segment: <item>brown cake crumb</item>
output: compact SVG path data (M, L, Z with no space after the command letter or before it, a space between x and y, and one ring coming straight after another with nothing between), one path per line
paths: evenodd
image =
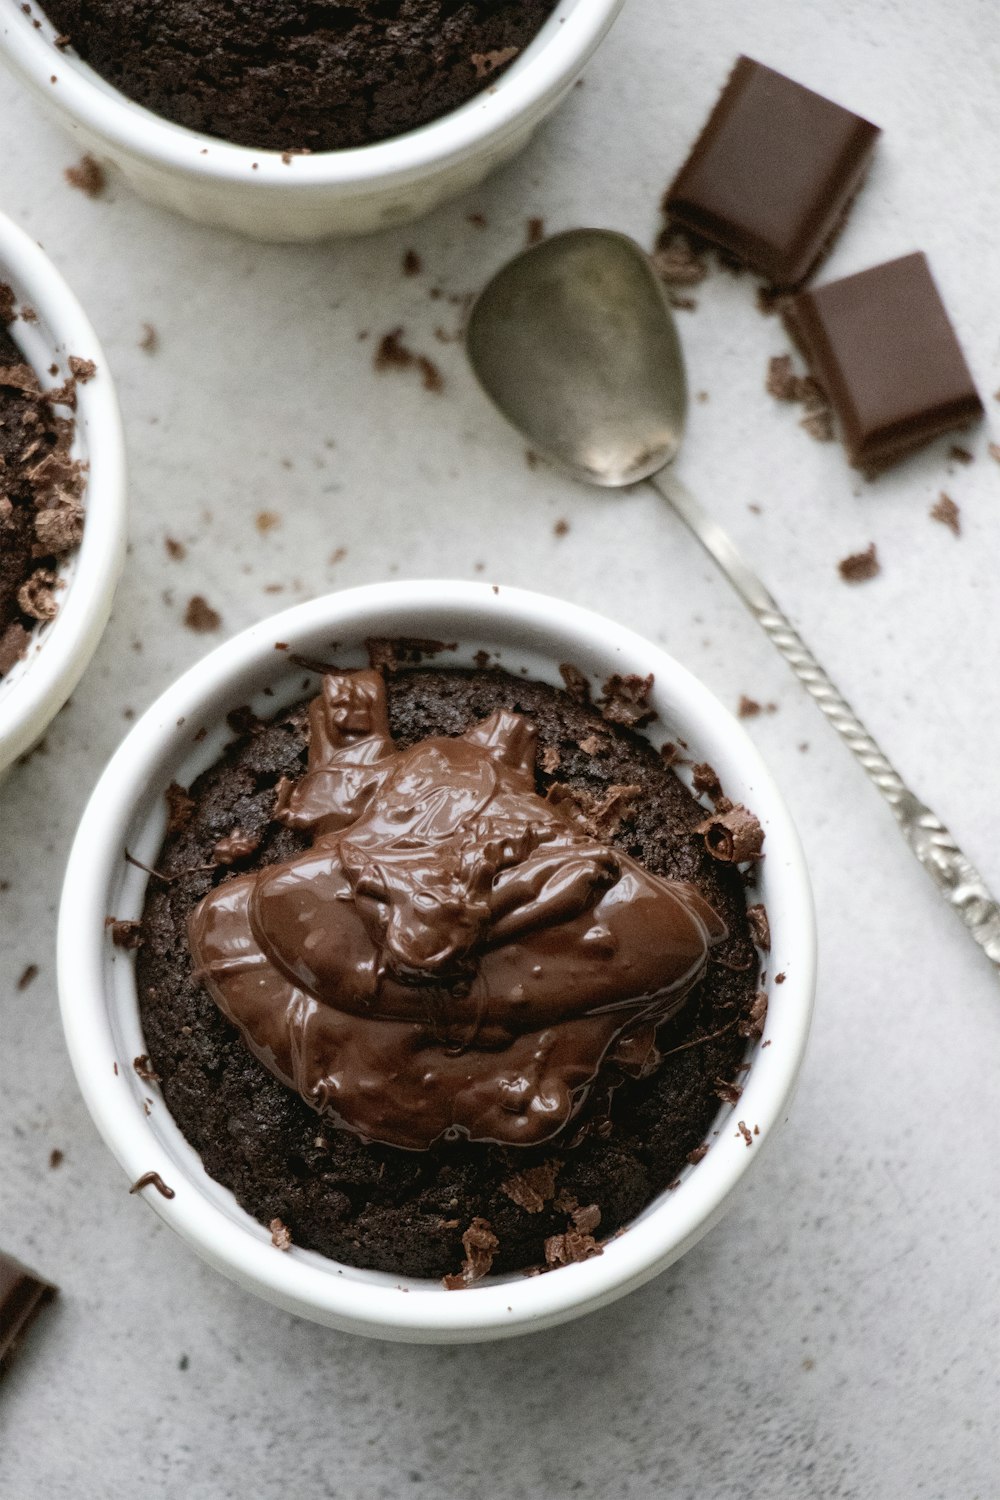
M650 707L648 699L654 683L654 677L651 673L644 677L634 674L612 674L603 685L603 696L597 700L597 706L605 720L630 728L642 728L657 718L656 710Z
M715 814L696 826L693 832L703 835L707 850L715 858L726 863L741 863L762 857L762 847L764 840L764 831L756 816L745 807L738 804L721 813L717 810Z
M465 1251L465 1259L460 1272L445 1276L442 1281L447 1290L459 1289L472 1284L488 1274L499 1246L499 1241L486 1219L476 1216L462 1236L462 1244Z
M154 1068L148 1055L143 1053L133 1059L133 1068L138 1077L145 1082L161 1082L160 1074Z
M196 804L185 788L172 781L165 792L168 812L167 825L167 834L182 831L190 823Z
M771 941L768 917L764 906L759 903L747 907L747 916L753 940L757 947L766 952L770 951Z
M961 533L960 510L954 500L946 492L941 492L938 500L931 508L929 513L931 518L949 528L957 538Z
M65 169L64 175L70 186L82 192L90 198L100 197L105 190L107 181L104 169L90 153L84 155L78 163Z
M37 976L40 967L35 963L29 963L22 972L17 982L16 988L19 992L27 989Z
M737 712L739 718L749 718L758 716L762 711L760 703L746 695L741 695L738 705Z
M269 1224L272 1245L279 1250L287 1252L292 1248L292 1237L290 1231L279 1217L273 1217Z
M110 933L112 943L117 947L127 951L136 950L142 942L142 934L141 923L135 920L119 919L109 916L105 920L105 927Z
M97 367L95 361L74 355L70 355L67 360L71 373L79 383L85 384L97 374Z
M197 633L208 633L216 630L221 626L222 620L218 612L210 606L202 595L194 595L189 599L185 612L183 622L186 627Z
M768 1005L768 998L766 992L760 990L756 995L748 1015L739 1024L738 1028L739 1034L748 1038L757 1039L762 1036L766 1020Z
M517 1205L529 1213L540 1213L546 1204L554 1197L556 1180L562 1161L552 1160L515 1174L501 1183L501 1190Z
M864 551L847 556L838 563L838 570L842 578L849 583L856 583L869 580L878 575L881 570L875 543L871 543Z

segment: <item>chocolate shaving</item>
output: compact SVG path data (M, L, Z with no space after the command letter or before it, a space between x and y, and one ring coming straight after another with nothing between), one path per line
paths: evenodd
M686 235L669 227L663 231L650 259L658 277L669 286L694 286L704 280L708 273L708 267L702 256L694 247Z
M941 492L938 500L931 509L929 513L932 519L948 527L956 537L961 534L960 512L959 507L947 493Z
M759 903L748 907L746 913L752 938L757 947L766 952L770 951L771 941L768 917L764 906Z
M585 706L590 703L590 685L588 680L582 672L574 665L570 663L563 663L558 667L567 693L576 702Z
M580 825L597 838L605 840L615 833L633 803L642 793L642 786L614 784L599 798L582 788L575 788L562 783L555 783L548 789L546 800L555 805L563 805Z
M574 1229L584 1235L591 1234L600 1225L602 1216L600 1208L595 1203L587 1206L574 1208L571 1213Z
M160 1082L161 1078L153 1066L148 1054L141 1054L133 1059L133 1068L138 1077L145 1082Z
M25 656L30 639L29 634L19 622L12 622L0 636L0 675L6 675L16 663Z
M19 992L26 990L37 976L40 967L35 963L29 963L22 972L16 984L16 988Z
M708 1143L702 1143L687 1154L687 1161L693 1165L697 1165L708 1154L709 1148Z
M189 599L183 619L184 626L197 633L208 633L217 630L222 622L221 617L217 611L211 607L202 595L194 595Z
M838 570L842 578L850 584L870 580L880 573L880 565L877 555L876 545L873 541L863 552L849 555L838 563Z
M105 919L105 927L110 933L112 943L117 947L127 951L135 951L143 942L141 921L114 918L108 915Z
M272 1245L279 1250L287 1252L292 1248L292 1237L290 1231L279 1217L273 1217L269 1225Z
M65 169L64 176L69 185L91 198L97 198L104 192L107 180L104 169L96 159L88 153L83 156L78 164Z
M734 1105L738 1102L742 1094L742 1088L738 1085L717 1077L714 1080L714 1091L723 1102Z
M541 1212L547 1202L554 1197L557 1174L564 1163L553 1160L517 1173L500 1184L501 1190L519 1207L529 1214Z
M69 368L72 374L79 383L84 384L94 377L97 372L97 365L93 360L73 355L69 355L68 360Z
M738 1121L738 1129L746 1144L747 1148L752 1147L753 1141L751 1131L744 1121Z
M722 797L722 788L717 774L712 766L707 763L695 763L692 768L692 787L696 796L706 795L716 804Z
M432 658L446 651L457 651L457 643L425 638L400 636L391 638L369 637L365 640L365 647L371 668L390 675L407 666L420 665L425 658Z
M829 409L824 408L807 414L799 424L807 434L815 440L821 442L831 442L834 437L834 431L832 414Z
M544 1252L546 1265L551 1268L579 1263L603 1253L602 1247L595 1240L592 1234L582 1232L574 1228L562 1234L547 1237L544 1243Z
M521 49L516 46L509 46L504 48L492 50L482 53L470 53L470 61L474 67L477 80L483 80L514 59L519 53Z
M465 1251L465 1258L460 1272L445 1276L442 1284L449 1290L460 1289L470 1285L486 1276L491 1268L499 1243L487 1220L478 1216L473 1218L462 1237L462 1244Z
M753 699L745 695L741 695L738 705L737 714L739 718L749 718L758 716L762 711L760 703Z
M742 805L736 805L723 812L718 811L695 827L694 832L703 835L706 848L710 855L721 862L737 864L760 858L764 839L764 831L755 815Z
M18 588L16 596L18 604L23 613L39 621L48 621L54 618L58 611L58 605L54 593L58 582L56 573L49 569L39 568Z
M561 757L559 749L554 746L546 746L541 753L541 766L543 771L547 774L553 774L558 770L561 763Z
M642 728L657 717L656 710L650 707L648 698L654 683L654 677L651 673L644 677L634 674L612 674L603 685L603 695L596 703L602 715L608 721L632 728Z
M754 997L748 1016L741 1020L738 1026L739 1034L750 1039L758 1039L762 1036L766 1020L768 1005L768 998L766 992L760 990Z
M50 508L37 510L34 516L34 529L37 540L38 555L60 556L78 546L82 539L84 526L84 513L82 507L74 500L67 500Z
M545 237L544 219L539 216L534 216L527 219L526 230L526 244L529 248L542 242Z

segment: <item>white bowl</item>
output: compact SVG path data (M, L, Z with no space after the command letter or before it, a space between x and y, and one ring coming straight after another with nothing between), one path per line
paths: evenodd
M208 1261L243 1286L290 1311L343 1330L411 1342L469 1342L535 1331L604 1305L648 1280L692 1246L712 1224L785 1115L808 1033L814 988L815 932L809 884L799 841L780 794L746 733L703 685L662 650L598 614L540 595L486 584L442 581L372 585L335 594L287 610L243 632L184 674L137 723L107 768L84 814L67 868L59 925L58 972L64 1029L76 1074L91 1114L130 1182L153 1170L176 1192L171 1200L146 1187L145 1201ZM224 715L248 701L264 715L302 696L304 675L290 664L288 651L349 665L366 663L364 638L373 634L419 636L459 643L446 664L470 665L480 648L499 653L500 665L559 685L558 663L571 661L598 683L614 672L654 673L655 741L680 736L717 770L727 794L753 808L767 831L759 894L769 913L772 937L768 974L785 973L785 983L770 985L764 1044L755 1043L739 1106L720 1109L718 1135L699 1165L684 1170L679 1186L657 1197L600 1256L538 1276L498 1276L456 1293L433 1282L356 1269L303 1249L277 1251L267 1232L208 1174L172 1119L157 1089L136 1077L131 1060L146 1050L140 1028L132 957L112 946L105 931L106 914L135 919L142 909L146 876L123 859L125 849L148 864L156 859L165 829L164 789L174 779L185 785L212 763L231 734ZM749 1147L737 1128L738 1118L759 1131ZM148 1118L142 1107L145 1095L155 1100Z
M33 745L72 692L95 649L109 615L125 552L126 524L124 447L119 410L106 357L77 300L39 245L6 217L0 214L0 280L12 285L18 306L29 304L37 314L37 323L18 319L10 332L46 389L60 383L68 374L68 355L94 360L97 374L77 389L76 432L73 455L90 464L84 496L85 524L81 545L60 564L59 575L64 582L55 619L34 629L26 655L0 681L0 777L13 761ZM53 362L60 368L57 377L48 373Z
M535 128L567 92L612 23L625 0L561 0L539 33L494 85L455 110L406 134L369 146L282 159L281 153L237 146L172 123L130 100L76 57L53 47L54 29L36 5L27 16L13 0L2 0L0 47L10 65L97 160L115 165L142 196L201 222L269 241L311 241L331 236L361 234L411 220L469 188L525 146Z

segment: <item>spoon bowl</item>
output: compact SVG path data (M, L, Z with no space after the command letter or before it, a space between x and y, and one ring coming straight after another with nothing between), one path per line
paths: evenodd
M494 277L473 306L467 329L467 350L476 377L495 404L541 453L586 482L607 487L627 486L652 476L672 460L680 446L688 407L683 355L664 290L641 248L624 234L582 228L554 236L515 258Z

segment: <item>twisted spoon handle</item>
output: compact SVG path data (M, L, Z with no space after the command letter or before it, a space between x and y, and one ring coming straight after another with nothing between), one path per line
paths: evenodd
M722 571L891 807L911 849L976 941L983 948L1000 976L1000 908L979 872L965 856L944 824L913 794L800 637L767 589L745 562L728 536L706 512L690 491L671 473L663 471L649 481L677 512Z

